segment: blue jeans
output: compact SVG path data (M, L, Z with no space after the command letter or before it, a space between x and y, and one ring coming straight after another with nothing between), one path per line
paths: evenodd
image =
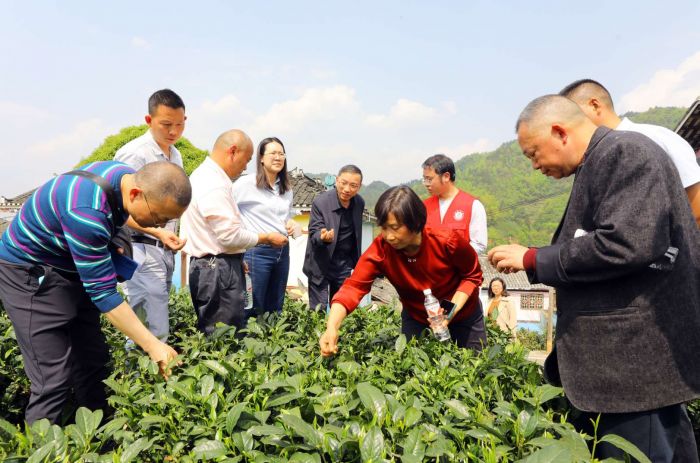
M244 259L247 264L253 287L253 308L256 314L267 312L282 311L284 299L290 264L288 245L281 248L275 248L268 245L258 245L245 252Z

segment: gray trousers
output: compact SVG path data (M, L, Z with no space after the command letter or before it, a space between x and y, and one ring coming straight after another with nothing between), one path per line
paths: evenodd
M78 406L84 406L91 409L105 408L107 404L103 381L108 375L107 363L109 359L109 353L100 325L100 312L93 304L77 276L63 274L49 267L38 265L21 265L0 261L0 297L12 323L24 362L25 371L31 383L30 389L31 393L25 416L29 423L45 418L56 424L61 417L64 406L73 391Z
M125 283L124 288L129 303L133 309L144 321L149 330L157 337L165 342L169 334L169 297L174 267L174 255L172 251L148 244L138 243L133 243L134 259L141 264L131 279Z
M197 315L197 325L199 330L210 335L215 330L217 322L235 326L240 329L246 326L245 307L246 302L245 287L245 280L243 270L243 254L224 254L217 256L210 256L199 258L190 258L189 283L192 301Z

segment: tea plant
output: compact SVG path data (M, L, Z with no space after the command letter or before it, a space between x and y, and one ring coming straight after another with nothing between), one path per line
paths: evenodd
M157 366L138 351L125 351L123 336L106 327L113 355L113 373L106 382L114 415L104 418L101 411L77 410L75 423L61 428L43 420L21 428L7 421L18 415L21 402L14 402L13 415L4 415L0 421L0 457L13 461L94 461L115 462L138 461L264 461L268 462L393 461L473 461L496 462L594 461L588 448L593 438L579 434L566 421L567 406L561 390L544 384L538 365L526 361L523 345L509 343L509 336L489 325L490 345L480 354L436 342L429 336L409 341L399 333L400 315L385 306L373 311L361 309L346 319L341 333L339 354L327 360L319 355L318 339L324 327L324 315L297 303L288 303L282 314L251 320L244 337L237 336L235 328L222 326L209 338L194 330L194 312L186 292L172 296L172 343L180 353L182 363L167 382L159 376ZM648 461L626 442L610 435L600 441L610 441L641 461ZM11 384L20 380L21 363L13 355Z

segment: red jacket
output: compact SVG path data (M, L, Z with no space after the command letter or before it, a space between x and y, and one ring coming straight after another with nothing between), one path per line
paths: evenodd
M379 235L360 258L353 272L333 298L332 303L340 303L350 312L356 308L363 296L370 291L374 279L381 275L385 275L398 292L403 308L416 320L428 326L424 302L423 290L429 287L437 298L450 300L458 289L468 295L468 300L460 312L455 316L454 320L461 320L471 316L478 307L478 292L483 277L476 253L466 240L458 233L447 230L433 230L425 227L422 234L422 240L419 251L415 256L409 257L392 247Z
M444 221L441 221L440 216L439 200L438 196L432 196L423 201L427 210L427 221L426 226L436 229L451 229L460 232L469 243L470 239L469 229L471 220L472 208L473 203L476 198L461 190L456 194L444 216Z

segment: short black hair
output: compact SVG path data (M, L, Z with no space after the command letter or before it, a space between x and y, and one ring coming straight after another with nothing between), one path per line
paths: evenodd
M427 214L425 206L418 196L412 189L405 185L391 187L379 197L375 207L375 215L379 226L384 226L389 219L389 213L393 214L396 220L407 227L411 231L415 233L421 232L425 226L427 218Z
M491 288L494 281L500 281L502 285L503 289L503 291L501 295L505 297L509 296L506 285L505 281L500 277L494 277L489 283L487 291L489 299L495 297L495 294L493 293Z
M575 81L563 88L559 93L559 95L569 98L577 102L583 97L587 99L594 96L600 101L610 107L610 109L614 109L613 101L610 93L605 86L595 80L586 78Z
M337 176L343 175L342 174L344 173L359 174L362 180L363 176L362 171L355 165L351 164L343 166L339 169Z
M436 173L440 176L445 173L450 173L450 181L454 182L456 178L456 174L455 167L454 163L451 158L443 154L435 154L426 159L422 164L422 168L430 168L434 169Z
M183 101L173 90L167 89L162 89L155 92L149 97L148 104L148 111L151 116L155 115L158 105L163 105L173 109L186 108Z

